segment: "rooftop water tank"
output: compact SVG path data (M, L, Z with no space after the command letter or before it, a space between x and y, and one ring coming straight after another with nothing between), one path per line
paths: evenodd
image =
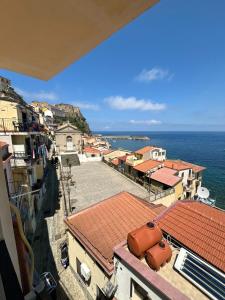
M143 257L146 250L150 248L159 242L162 238L162 233L160 228L152 222L150 222L145 225L129 233L127 239L128 247L131 253L135 255L137 257Z
M146 251L146 260L149 266L154 270L158 271L162 265L163 266L169 262L172 256L172 251L169 245L166 241L161 241Z

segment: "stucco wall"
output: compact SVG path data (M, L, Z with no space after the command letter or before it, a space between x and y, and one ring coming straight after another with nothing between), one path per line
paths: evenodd
M12 223L12 219L10 209L8 196L5 182L4 177L2 162L2 160L0 157L0 192L1 190L0 197L0 239L4 239L6 243L13 265L19 281L21 284L21 279L20 275L18 259L15 241L13 228Z
M17 103L1 100L0 101L0 118L16 118L17 120L18 114L18 105Z
M97 293L97 286L102 289L106 284L109 279L103 271L92 258L81 246L71 234L70 232L67 232L68 238L68 248L70 265L73 270L73 271L77 273L77 269L76 258L78 258L81 263L85 263L91 271L91 280L89 285L85 284L86 287L89 293L93 298L94 299L96 299Z
M80 133L74 133L70 132L66 133L64 132L62 133L55 133L55 136L56 148L59 153L62 152L66 152L67 150L67 140L66 140L68 136L70 136L72 137L72 141L74 146L74 150L72 151L76 151L81 152L82 138Z
M181 197L182 199L183 191L183 185L181 180L176 186L174 186L175 191L175 195L176 199L180 198Z
M131 288L131 280L133 280L147 292L148 292L149 299L153 299L156 300L163 299L156 293L156 289L150 286L151 285L146 285L143 281L143 279L140 279L137 275L136 277L136 273L132 272L124 265L122 261L120 261L116 258L114 258L114 266L115 264L117 271L116 270L115 280L117 285L118 283L118 287L115 296L117 300L124 300L139 299L143 299L141 298L135 298L133 294L131 298L130 296Z
M175 193L173 193L171 194L166 196L158 199L152 202L155 204L162 204L168 207L177 200L176 197Z

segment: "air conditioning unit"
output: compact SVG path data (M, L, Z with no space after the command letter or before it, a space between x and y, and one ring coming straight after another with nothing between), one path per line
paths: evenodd
M83 277L86 282L90 280L91 276L91 271L85 263L81 263L80 269L82 277Z
M174 265L175 269L176 269L186 278L190 281L198 288L204 292L210 298L215 300L220 299L225 299L225 284L224 286L225 278L225 274L221 272L197 256L183 248L181 248L178 256Z

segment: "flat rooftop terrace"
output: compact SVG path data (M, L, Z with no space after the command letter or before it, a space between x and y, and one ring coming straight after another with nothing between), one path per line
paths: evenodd
M71 205L78 211L89 206L114 195L123 191L129 192L139 197L144 198L148 198L149 196L147 190L135 183L102 162L87 162L82 164L79 166L75 166L71 168L71 172L73 176L72 179L76 182L75 186L71 186Z

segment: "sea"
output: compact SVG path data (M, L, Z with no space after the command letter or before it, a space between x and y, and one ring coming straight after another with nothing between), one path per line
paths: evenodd
M162 147L167 150L167 157L170 159L180 159L197 164L198 164L207 168L203 173L203 183L202 185L208 188L210 192L210 198L216 199L216 206L225 210L225 132L120 132L106 131L108 132L95 132L104 135L120 135L147 136L151 139L147 141L139 140L110 140L112 148L123 148L132 151L139 149L147 145L154 145Z

